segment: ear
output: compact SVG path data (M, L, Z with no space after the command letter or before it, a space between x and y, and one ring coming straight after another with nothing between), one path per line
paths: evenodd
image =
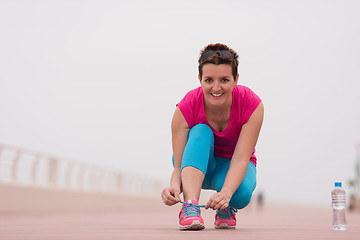
M235 80L236 86L238 84L239 74L238 73Z
M198 78L201 83L201 78L199 73Z

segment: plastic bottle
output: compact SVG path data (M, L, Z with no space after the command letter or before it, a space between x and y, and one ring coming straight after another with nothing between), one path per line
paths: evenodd
M342 183L340 182L335 182L335 189L331 192L332 196L332 200L333 216L332 226L333 230L346 230L346 219L345 215L346 201L346 193L344 189L342 187Z

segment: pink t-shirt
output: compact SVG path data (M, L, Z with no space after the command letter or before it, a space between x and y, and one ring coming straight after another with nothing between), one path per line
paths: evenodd
M182 100L177 105L181 111L189 127L191 128L196 125L202 123L208 125L212 130L214 134L214 155L223 158L231 159L233 155L242 126L246 123L261 101L261 99L249 88L238 84L233 90L233 94L231 110L228 126L224 131L220 132L217 131L211 127L206 118L204 103L204 94L202 88L199 87L188 92ZM249 160L256 165L255 148Z

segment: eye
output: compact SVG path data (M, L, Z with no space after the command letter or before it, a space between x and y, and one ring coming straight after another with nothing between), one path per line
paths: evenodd
M208 83L212 82L212 79L211 78L207 78L203 80Z
M227 78L222 79L223 82L227 82L231 81Z

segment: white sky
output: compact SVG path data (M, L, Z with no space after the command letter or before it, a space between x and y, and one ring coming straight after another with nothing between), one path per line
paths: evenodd
M0 142L11 144L97 164L111 168L157 178L167 182L172 172L170 122L175 106L188 90L197 87L197 59L201 48L209 43L222 42L236 50L240 56L240 84L248 86L262 98L265 106L265 120L257 147L258 167L258 189L264 190L266 199L303 203L330 204L330 193L334 181L346 182L353 176L356 152L355 143L360 140L360 44L360 2L323 0L301 1L102 1L22 1L0 0Z

